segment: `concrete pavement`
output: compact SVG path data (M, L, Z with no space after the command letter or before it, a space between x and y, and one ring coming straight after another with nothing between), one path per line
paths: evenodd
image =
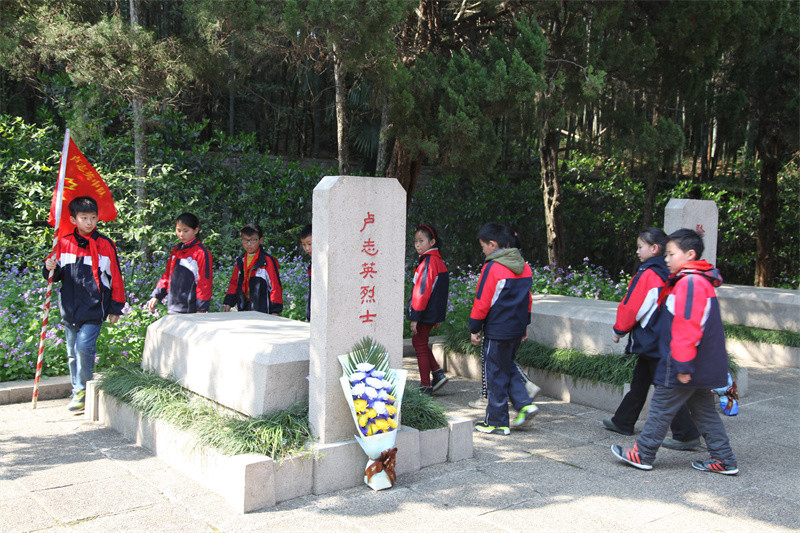
M395 488L377 493L364 486L325 495L302 497L260 512L240 516L228 510L224 501L109 429L88 422L65 411L66 399L41 401L34 412L28 403L0 406L0 531L318 531L484 531L489 528L505 531L799 531L800 522L800 370L748 364L751 386L749 396L740 402L741 415L724 419L740 466L740 475L730 477L692 470L690 461L706 457L706 451L682 452L662 449L651 472L639 471L616 460L609 450L611 444L631 444L633 439L604 430L600 421L611 413L540 397L540 411L529 430L514 431L510 437L475 434L475 458L426 468L414 474L399 476ZM479 394L479 383L455 377L438 397L450 412L478 420L483 414L464 406ZM405 366L415 375L415 359L404 359Z

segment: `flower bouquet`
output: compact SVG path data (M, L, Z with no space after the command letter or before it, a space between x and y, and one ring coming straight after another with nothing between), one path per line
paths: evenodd
M388 354L385 348L371 339L365 337L347 354L338 356L344 372L340 381L357 429L356 439L369 458L365 471L365 483L376 491L392 487L395 480L394 466L397 449L395 446L397 431L400 425L400 413L403 393L407 376L407 370L389 368Z

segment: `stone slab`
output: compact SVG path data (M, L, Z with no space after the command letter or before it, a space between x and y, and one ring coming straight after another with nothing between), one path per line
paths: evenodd
M363 483L364 471L367 462L367 458L358 442L352 440L333 443L320 444L315 447L315 454L313 474L313 493L318 495L356 486Z
M588 353L612 353L623 354L628 339L623 337L618 344L611 341L612 328L616 318L616 312L618 304L614 302L556 295L542 295L538 294L533 296L531 322L528 327L528 339L546 346L568 349L575 349Z
M448 427L444 427L419 432L419 462L421 468L442 463L447 462L449 446L449 438L450 432Z
M308 396L309 324L253 311L248 312L168 315L148 326L142 364L142 368L172 379L191 391L249 416L256 417L275 410L284 409Z
M457 462L463 460L473 458L473 434L474 428L472 420L460 417L454 417L448 420L449 434L448 453L447 458L448 462Z
M727 339L726 344L728 352L741 360L748 360L771 365L795 368L800 368L800 348L779 345L759 343L750 341L737 340Z
M678 229L687 228L697 231L703 235L704 249L702 258L712 264L716 264L717 258L718 226L718 209L714 201L705 200L679 199L671 198L665 207L664 222L664 230L668 235Z
M800 332L800 290L767 288L725 284L716 289L723 321L734 324L738 324L765 329Z
M17 381L0 382L0 405L19 403L31 402L33 393L34 384L34 380L21 380ZM72 391L70 376L63 376L45 377L40 379L38 398L39 401L69 397Z

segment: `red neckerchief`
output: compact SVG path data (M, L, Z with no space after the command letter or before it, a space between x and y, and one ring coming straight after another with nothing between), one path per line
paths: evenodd
M95 229L88 237L80 234L77 228L74 231L74 235L79 246L84 248L88 245L89 250L92 263L91 269L99 291L101 288L99 274L99 253L96 241L94 237Z
M251 275L257 261L259 254L258 252L252 255L252 259L248 263L248 258L251 257L247 252L243 258L243 266L244 270L243 279L243 291L245 296L249 301L249 283Z

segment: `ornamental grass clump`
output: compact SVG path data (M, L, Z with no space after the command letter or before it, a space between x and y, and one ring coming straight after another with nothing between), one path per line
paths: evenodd
M310 453L305 444L312 439L308 423L308 402L298 402L285 410L269 413L257 418L250 418L226 409L211 401L194 394L171 381L133 366L119 366L111 369L100 378L99 388L150 418L163 420L194 435L198 444L212 447L224 454L231 455L246 453L266 454L276 460L295 455Z

